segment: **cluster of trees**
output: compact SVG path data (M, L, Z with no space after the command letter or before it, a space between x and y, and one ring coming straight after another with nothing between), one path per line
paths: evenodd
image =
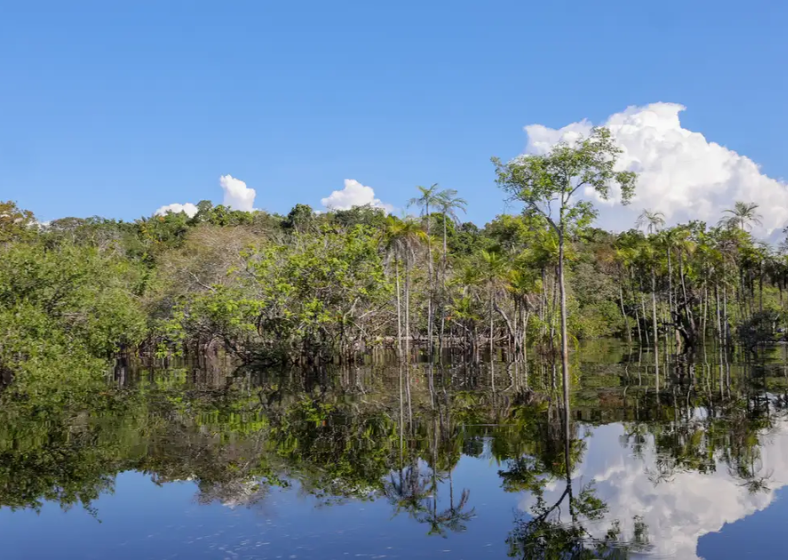
M633 195L636 178L632 173L615 171L616 149L607 130L601 128L574 146L560 145L547 155L520 157L506 163L495 161L499 186L525 209L520 215L501 215L482 228L460 219L467 205L455 190L421 186L411 204L420 215L400 218L368 206L319 214L299 203L285 217L260 211L244 212L202 201L195 216L175 212L127 222L96 218L65 218L43 225L10 202L0 206L0 369L6 377L65 369L87 372L118 350L142 348L150 352L221 347L244 359L272 363L350 359L370 349L387 348L410 360L416 351L433 357L451 349L477 360L482 352L504 351L508 359L525 359L529 349L560 353L568 380L567 350L574 339L617 335L651 346L663 341L689 348L710 335L726 345L738 334L753 342L773 336L783 319L782 297L788 275L786 256L753 239L748 228L757 221L757 207L740 202L718 226L696 221L666 229L661 214L646 212L634 229L616 235L590 226L596 211L576 193L591 189L605 199L614 189L625 202Z

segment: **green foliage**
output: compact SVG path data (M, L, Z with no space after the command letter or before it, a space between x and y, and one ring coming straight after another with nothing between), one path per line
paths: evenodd
M33 389L40 382L65 390L77 387L99 375L107 360L118 351L138 344L146 334L146 318L139 304L141 273L128 263L99 253L96 249L63 244L56 251L48 250L41 244L14 244L1 249L0 268L0 367L16 378L15 390ZM73 385L63 388L62 383L66 379L73 380Z
M589 137L581 139L575 145L559 144L546 155L527 155L519 157L506 164L493 157L499 185L514 199L525 203L527 211L542 215L562 236L568 228L581 228L589 225L596 214L590 202L572 198L580 189L591 189L604 199L608 198L614 184L622 201L626 203L633 196L636 176L633 172L614 171L616 157L623 151L613 143L610 131L604 128L595 128Z
M183 335L208 340L218 337L233 349L254 354L261 349L288 353L303 350L314 352L339 350L350 341L366 334L357 322L359 317L374 311L386 301L391 289L384 276L382 260L369 229L359 225L346 232L328 231L318 236L297 233L288 244L270 244L248 250L244 257L243 272L233 286L213 285L206 290L188 297L177 309L169 328Z
M637 223L643 229L614 234L588 226L594 210L578 196L581 188L627 200L634 186L634 175L613 170L618 151L606 130L600 129L572 146L560 145L546 155L527 155L497 166L499 184L512 196L527 205L521 215L500 215L482 228L457 220L467 205L454 189L422 188L412 202L420 207L421 219L396 218L370 206L317 214L307 205L296 205L285 218L260 211L243 212L202 200L193 218L181 212L142 218L130 223L100 218L63 218L44 225L9 201L0 205L0 314L4 322L0 344L0 368L4 377L95 378L114 352L156 348L160 355L213 344L247 359L274 361L351 359L376 346L423 347L430 332L433 347L447 341L476 359L489 341L524 357L529 346L552 352L560 340L560 277L565 277L569 340L622 335L649 345L655 337L690 345L711 334L717 339L745 338L749 345L780 340L788 325L783 298L788 296L788 258L752 238L747 229L758 220L757 205L738 203L718 228L696 221L667 229L659 212L644 211Z
M36 224L33 213L27 210L22 210L17 207L16 203L9 201L4 202L0 201L0 246L5 243L29 239L35 234Z

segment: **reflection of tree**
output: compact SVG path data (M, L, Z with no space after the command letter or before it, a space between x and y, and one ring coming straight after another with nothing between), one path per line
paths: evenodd
M66 507L81 503L89 506L103 492L111 491L116 473L131 469L148 473L156 483L190 479L197 485L199 503L217 502L234 507L264 506L271 487L293 483L323 504L386 497L396 514L409 516L432 534L445 536L464 530L474 516L473 501L479 497L455 485L454 471L462 455L483 456L497 464L503 491L528 493L538 502L532 518L519 520L509 544L547 555L566 547L567 554L600 554L602 545L618 551L642 550L648 543L647 528L638 519L625 547L617 523L608 535L594 541L587 532L605 505L594 501L592 488L566 492L556 504L546 502L547 488L564 483L584 457L589 423L564 423L568 411L547 392L525 402L516 395L517 387L498 387L494 396L486 387L488 376L479 368L439 368L414 366L400 376L365 368L344 369L336 375L325 372L231 377L191 375L186 370L138 379L131 369L123 375L127 387L92 392L66 406L50 401L42 394L27 402L0 401L0 505L31 508L51 499ZM760 449L788 401L787 397L764 398L763 391L738 381L736 372L707 389L702 367L692 387L663 387L661 392L606 390L602 401L593 390L579 390L571 399L576 418L627 419L622 443L645 461L654 459L654 480L670 481L677 472L710 473L721 467L750 492L768 492L773 472L765 472ZM535 391L549 390L550 368L530 367L529 386ZM618 377L598 366L604 383Z
M470 494L470 490L466 489L462 490L459 500L455 505L453 487L453 483L450 479L450 486L451 490L449 507L445 509L434 517L434 522L439 534L444 535L446 529L452 532L462 532L466 530L466 523L475 516L475 510L464 511L468 504Z
M518 457L508 462L508 470L499 471L505 491L528 491L535 500L528 517L517 519L507 541L510 556L525 558L627 558L630 550L645 548L648 543L647 530L642 519L636 520L636 539L626 545L620 538L620 525L616 520L602 539L594 538L585 524L601 521L607 512L607 505L596 496L593 484L584 485L578 493L573 489L572 472L581 461L585 448L585 442L577 438L571 422L570 405L565 392L558 419L548 411L546 437L547 444L538 450L541 454ZM556 501L550 502L545 497L545 488L561 479L565 488Z
M395 509L394 516L406 511L410 517L417 519L428 510L425 500L429 495L430 479L420 471L418 461L391 474L384 488L384 492Z
M90 504L101 494L113 490L115 474L134 467L140 456L140 450L129 444L137 441L137 434L146 430L151 420L145 416L144 403L133 397L125 399L94 398L81 407L40 398L39 402L19 401L15 399L3 399L0 403L0 506L40 509L44 501L57 502L65 509L80 504L92 512Z
M463 532L466 528L466 523L473 518L475 513L473 509L467 510L470 494L468 489L462 489L459 500L455 501L453 482L452 478L448 478L449 494L449 505L444 509L438 510L440 484L431 471L423 473L418 461L404 468L391 473L386 481L384 493L394 508L394 516L404 512L414 519L429 526L428 534L446 536L447 532Z
M605 504L595 495L593 486L585 486L575 497L571 483L567 483L566 487L556 502L548 503L540 496L532 509L530 519L516 519L515 529L508 536L509 556L527 559L536 558L555 559L562 558L573 559L596 558L627 558L631 550L644 548L644 545L626 544L621 541L618 524L614 523L612 528L602 539L594 538L585 527L583 523L599 521L607 511ZM640 533L642 543L646 532L642 527ZM567 508L568 516L563 518L563 507Z

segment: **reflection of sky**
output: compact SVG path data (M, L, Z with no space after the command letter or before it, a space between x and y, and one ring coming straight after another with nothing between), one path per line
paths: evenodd
M302 559L357 558L439 558L461 559L506 557L505 539L512 526L518 496L502 494L496 466L488 459L464 457L453 473L456 502L463 488L471 488L469 508L475 508L477 517L467 522L468 532L446 538L426 536L428 526L420 524L403 514L392 519L393 508L384 498L375 502L352 502L341 505L316 507L318 503L295 488L274 491L254 508L225 507L218 503L200 506L195 498L196 484L186 481L155 486L145 474L130 472L118 476L114 494L104 495L93 504L98 512L98 521L78 506L64 514L56 504L46 504L40 516L30 510L13 512L0 508L0 558L7 560L71 559L122 560L187 558L230 559L296 558ZM448 485L441 485L439 509L448 507Z
M728 466L719 462L715 473L677 472L666 482L654 483L655 461L653 442L650 437L641 458L634 457L631 448L622 447L619 439L624 433L622 425L614 424L594 428L583 461L574 474L577 487L594 481L596 494L609 508L604 520L590 527L592 535L601 539L615 520L619 520L623 538L632 538L635 517L640 516L647 526L650 542L654 548L653 553L664 557L693 559L697 557L698 540L703 535L721 530L725 524L733 523L769 506L775 497L775 491L788 483L788 422L781 422L769 436L762 437L761 457L762 461L761 475L771 474L768 491L753 494L729 473ZM552 485L545 497L548 502L557 500L563 490L563 485ZM524 495L520 503L520 509L529 510L534 501L530 496Z
M74 559L112 559L120 560L186 558L248 559L267 558L442 558L461 559L506 558L506 537L514 526L516 508L527 509L532 502L525 493L503 494L497 465L489 456L489 441L481 458L463 457L453 474L456 501L464 488L470 489L469 508L474 508L477 517L467 522L468 532L443 538L425 536L429 528L403 514L392 519L393 508L385 499L322 507L295 488L274 491L253 508L197 504L195 483L188 481L155 486L148 475L130 472L118 476L114 494L106 494L96 501L97 520L79 506L65 513L55 504L46 504L40 516L31 511L0 510L0 556L3 560ZM720 464L714 474L676 473L671 481L655 485L649 477L655 462L651 441L640 459L619 443L624 430L619 424L591 428L584 457L575 474L577 487L594 480L598 495L610 508L603 521L587 528L601 538L614 521L619 519L624 538L632 536L634 516L642 516L656 554L677 558L739 558L757 551L772 550L757 557L782 557L784 523L788 507L779 501L767 509L788 479L788 423L780 423L774 433L762 439L762 473L772 472L769 492L752 495ZM438 510L448 507L448 486L442 483ZM546 494L556 498L563 489L561 484L553 484Z

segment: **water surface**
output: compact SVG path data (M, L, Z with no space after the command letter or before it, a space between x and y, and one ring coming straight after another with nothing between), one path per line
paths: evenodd
M788 482L788 430L785 349L779 348L748 354L707 351L691 357L662 355L657 368L652 355L601 342L575 353L568 439L554 368L548 363L396 367L371 365L309 372L239 372L216 358L180 367L120 367L107 391L66 407L46 402L13 403L3 409L0 430L0 526L4 558L152 558L406 558L605 557L732 558L781 555L786 511L783 488Z

